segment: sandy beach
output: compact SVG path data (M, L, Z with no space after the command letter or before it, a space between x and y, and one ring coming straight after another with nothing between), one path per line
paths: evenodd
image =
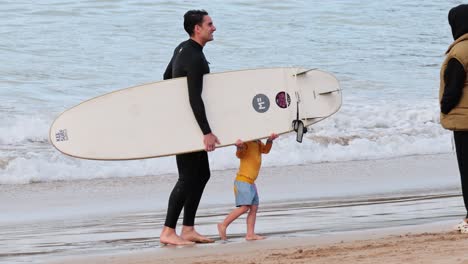
M81 258L56 262L72 264L79 263L102 263L117 264L132 263L145 264L168 263L180 264L184 263L203 264L201 263L214 264L255 263L276 264L329 263L333 264L344 263L427 263L450 264L468 263L468 254L465 249L468 245L468 235L447 230L447 222L441 222L436 224L415 226L410 228L406 227L393 229L370 230L363 232L351 232L340 234L325 235L320 237L285 239L275 239L253 242L247 242L232 244L228 243L214 246L194 246L183 248L167 248L165 253L143 252L138 254L105 256L90 258Z
M216 240L213 244L180 247L160 246L159 235L164 221L167 197L177 177L173 175L149 177L98 179L82 181L41 183L25 185L0 185L0 211L9 213L0 215L1 230L0 261L7 263L236 263L335 263L345 261L353 263L374 263L384 261L390 263L460 263L465 260L465 254L459 249L467 246L468 236L455 233L452 228L463 216L463 207L454 154L412 156L390 159L310 164L298 166L264 168L258 182L261 199L261 207L258 214L256 232L269 237L264 241L245 242L245 216L228 227L228 242L219 241L216 226L233 207L231 188L234 170L214 171L203 198L197 215L197 230Z

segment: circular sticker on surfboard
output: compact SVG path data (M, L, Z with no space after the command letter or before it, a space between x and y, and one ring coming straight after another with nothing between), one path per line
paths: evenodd
M289 94L283 91L281 92L279 92L276 96L276 104L281 108L286 108L290 105L291 101Z
M252 103L252 105L255 110L260 113L264 113L264 112L268 111L268 110L270 106L270 102L267 96L263 94L258 94L253 98Z

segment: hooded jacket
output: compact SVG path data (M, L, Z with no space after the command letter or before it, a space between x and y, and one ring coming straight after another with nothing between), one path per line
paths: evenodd
M448 19L452 30L452 34L455 41L450 45L446 53L446 59L442 65L440 77L440 90L439 94L441 113L441 124L446 129L463 131L468 130L468 84L467 80L468 60L468 5L464 4L451 9L449 13Z

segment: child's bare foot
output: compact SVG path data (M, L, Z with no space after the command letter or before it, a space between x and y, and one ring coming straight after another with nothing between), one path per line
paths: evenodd
M266 238L266 237L255 234L253 235L247 235L245 239L248 241L258 240L262 240Z
M225 226L221 224L217 224L218 231L219 235L222 240L226 240L227 238L226 232L226 228Z

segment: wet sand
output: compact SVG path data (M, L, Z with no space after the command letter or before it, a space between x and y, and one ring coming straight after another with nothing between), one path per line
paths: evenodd
M282 263L293 264L318 263L328 264L351 263L409 263L468 264L468 258L468 234L460 234L454 231L448 231L447 226L452 222L439 222L435 223L416 226L342 233L303 238L274 239L252 242L226 243L214 246L194 246L174 248L168 248L164 252L148 251L131 254L70 259L57 262L70 264L85 263L97 263L120 264L128 263L149 264L166 263L181 264L185 263L202 264L220 264L251 263L278 264Z
M87 263L131 263L124 260L132 258L132 263L160 263L176 256L185 264L183 258L191 258L191 252L203 253L190 261L202 263L220 263L218 253L232 254L222 263L240 263L234 258L241 253L249 258L245 263L305 263L291 260L297 251L307 252L308 258L338 246L337 252L346 251L359 255L373 254L372 247L365 243L379 245L388 239L398 244L405 242L398 237L387 237L410 232L417 227L435 223L442 223L438 229L431 227L420 229L420 233L432 233L414 236L414 243L432 237L443 243L462 243L466 236L450 233L451 227L464 215L455 158L450 154L439 155L405 157L394 159L315 164L274 168L264 168L258 183L262 200L257 220L257 232L268 237L265 241L245 242L245 216L234 222L228 229L229 243L217 240L214 244L183 248L161 247L158 236L164 221L167 198L176 179L176 175L122 179L107 179L87 181L42 183L19 186L0 186L0 211L9 213L0 215L0 238L0 262L11 263L72 263L82 257L88 258ZM220 222L233 207L232 182L234 171L214 171L201 203L197 219L197 229L212 238L218 239L216 223ZM283 262L266 262L275 254L285 255ZM375 230L369 237L368 230ZM275 253L278 248L283 253ZM357 240L373 240L367 242Z

